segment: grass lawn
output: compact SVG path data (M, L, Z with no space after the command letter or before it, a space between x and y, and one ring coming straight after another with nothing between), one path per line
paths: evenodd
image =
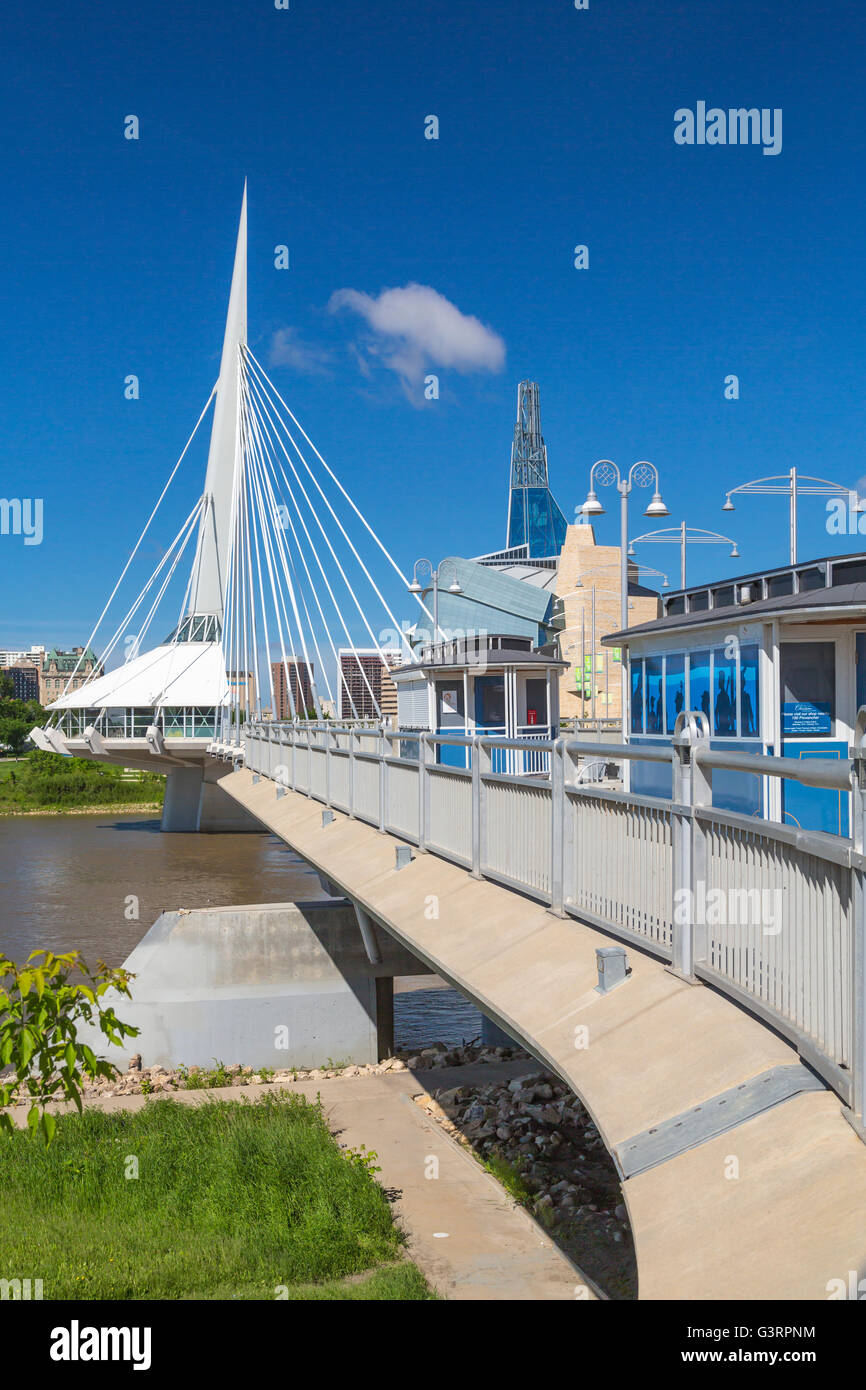
M145 805L161 806L164 798L165 776L143 772L127 774L121 768L74 758L65 758L58 754L36 751L19 760L0 759L0 813L76 810Z
M400 1259L402 1236L393 1223L386 1198L367 1169L366 1156L345 1156L327 1129L320 1109L297 1095L270 1093L253 1102L211 1100L195 1106L168 1100L150 1101L140 1113L94 1111L60 1117L50 1149L24 1131L0 1138L0 1276L42 1278L45 1299L273 1299L278 1285L290 1299L427 1299L434 1297L417 1268Z

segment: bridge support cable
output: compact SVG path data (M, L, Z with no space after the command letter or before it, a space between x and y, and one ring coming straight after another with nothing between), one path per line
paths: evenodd
M278 442L314 521L320 532L342 580L369 635L383 668L388 670L388 663L379 641L368 620L366 612L336 552L325 527L282 440L278 438ZM301 522L340 622L348 641L358 669L379 716L381 712L339 604L327 579L318 550L312 540L301 509L281 461L279 465L289 498ZM269 424L274 424L274 418L264 397L253 381L254 405L260 415L263 410ZM377 595L381 599L378 589L339 520L336 517L339 530L346 540ZM383 606L398 640L401 636L397 621L383 598ZM290 441L297 451L297 446L289 434ZM407 652L411 650L403 636ZM326 502L333 515L333 510L325 497ZM273 440L269 429L268 437Z
M253 437L249 455L250 469L250 487L254 504L254 518L258 512L258 527L261 531L280 643L282 665L287 672L287 657L281 617L281 608L286 617L287 628L288 620L283 593L277 579L273 542L279 537L275 509L267 507L257 453L258 439L253 426ZM295 590L288 567L284 563L282 577L285 582L307 669L311 668L305 632L298 608ZM322 711L315 685L311 681L311 692L313 696L317 717L322 718ZM272 669L269 662L268 671L272 709L274 705ZM321 656L316 643L316 649L321 665ZM263 611L265 606L262 595Z
M263 391L271 400L274 395L286 411L344 497L394 569L408 591L409 583L386 548L301 427L251 351L247 347L246 352L253 365L253 371ZM278 421L342 535L360 566L398 634L398 641L401 637L408 650L410 645L400 631L398 623L368 568L358 552L314 472L284 419L275 411ZM432 617L421 599L413 595L431 621Z
M280 460L271 454L269 459L274 480L279 488L279 480L276 475L276 465L280 470L288 498L298 518L340 624L355 659L360 674L378 714L381 714L375 695L371 687L341 607L326 573L319 551L311 536L302 510ZM375 646L384 667L388 665L363 609L340 562L324 527L282 442L278 441L295 476L296 482L327 545L330 553ZM330 642L335 663L339 664L328 624L325 619L318 593L292 520L292 512L288 506L283 507L290 522L293 538L300 554L312 593ZM275 442L269 426L272 419L266 405L261 413L262 399L254 387L253 408L270 443ZM353 715L358 718L357 710L352 699Z
M308 436L250 348L246 345L245 354L252 362L260 377L283 407L297 429L304 438L330 477L403 583L408 590L409 582L388 550L321 454ZM413 595L428 619L433 623L433 617L419 595ZM306 468L318 487L318 483L308 464L303 460Z
M198 419L155 504L88 639L82 650L81 655L64 688L61 698L67 694L77 673L85 654L92 644L104 618L119 589L164 498L182 462L188 451L216 393L217 383L215 383Z
M332 558L375 647L383 666L387 668L387 662L374 632L369 623L364 609L338 557L325 528L281 440L277 440L295 476L296 482L316 524L321 532ZM341 608L328 581L318 550L310 535L303 514L281 462L280 469L290 499L300 520L322 575L339 621L348 641L360 673L378 713L381 713L375 696L371 688ZM270 413L265 405L266 418L271 419Z
M184 548L195 528L204 500L200 497L177 534L103 650L98 661L79 689L84 689L96 680L100 669L110 657L121 639L126 633L132 621L154 584L174 553L175 547L180 546L180 550L175 562Z
M292 575L298 580L297 571L292 557L285 544L285 536L280 523L277 504L266 465L266 444L256 412L251 409L250 416L253 433L253 473L262 520L262 529L268 540L269 554L269 568L280 639L281 662L285 671L287 686L291 692L288 669L288 659L282 624L279 620L280 608L286 621L286 630L291 641L291 626L286 608L281 578L285 581L305 660L312 672L305 632L309 632L330 699L334 697L303 588L298 582L292 583ZM310 679L311 692L318 717L323 717L315 681ZM306 621L306 631L297 608L296 598L300 598ZM265 523L270 520L270 530Z

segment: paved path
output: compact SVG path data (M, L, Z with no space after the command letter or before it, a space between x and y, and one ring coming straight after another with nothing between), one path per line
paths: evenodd
M388 1193L399 1193L391 1209L408 1238L407 1253L440 1295L449 1300L593 1300L592 1286L523 1209L515 1204L494 1179L411 1100L436 1078L436 1090L444 1073L425 1070L420 1080L410 1072L286 1083L286 1089L301 1092L312 1100L320 1093L331 1130L343 1145L377 1151L378 1181ZM171 1093L170 1097L183 1103L200 1103L207 1094L237 1100L240 1094L251 1098L275 1087L252 1086ZM92 1103L104 1111L140 1110L147 1100L137 1096L106 1098ZM447 1074L462 1073L466 1081L482 1067L451 1068ZM26 1124L26 1107L17 1107L12 1113L19 1126ZM514 1073L533 1064L503 1064ZM482 1068L492 1081L498 1065Z

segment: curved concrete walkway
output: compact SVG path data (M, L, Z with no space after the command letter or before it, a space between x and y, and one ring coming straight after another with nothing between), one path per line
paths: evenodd
M596 947L612 945L612 938L573 919L560 919L515 892L478 879L446 860L416 851L411 865L395 869L395 838L340 813L323 828L321 803L289 791L277 799L274 783L243 769L220 777L220 786L441 975L472 999L572 1087L592 1114L611 1152L646 1131L778 1068L798 1064L794 1050L757 1020L711 989L682 982L651 956L629 946L631 973L626 983L607 996L597 995ZM826 1299L828 1282L862 1270L866 1259L866 1148L843 1118L838 1097L825 1089L798 1095L623 1181L623 1191L632 1224L642 1299Z

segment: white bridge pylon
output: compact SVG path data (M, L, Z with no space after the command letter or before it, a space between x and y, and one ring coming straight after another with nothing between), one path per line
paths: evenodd
M373 650L387 670L387 651L400 648L402 662L414 660L405 625L394 610L411 591L409 580L298 420L247 343L247 194L244 190L218 380L131 553L86 646L91 647L212 402L214 409L204 489L161 559L102 648L96 673L72 691L73 672L62 695L50 705L50 726L32 734L39 746L130 762L131 744L140 744L142 754L166 763L198 761L197 752L213 740L231 740L243 719L277 709L271 662L282 663L291 717L324 716L328 708L338 711L341 662L355 663L368 710L383 715L359 649ZM146 639L188 550L192 555L186 588L169 637L150 648ZM420 626L434 637L433 618L419 594L410 594L424 614ZM346 680L342 713L361 717ZM309 681L312 710L298 707L303 686L297 667Z

